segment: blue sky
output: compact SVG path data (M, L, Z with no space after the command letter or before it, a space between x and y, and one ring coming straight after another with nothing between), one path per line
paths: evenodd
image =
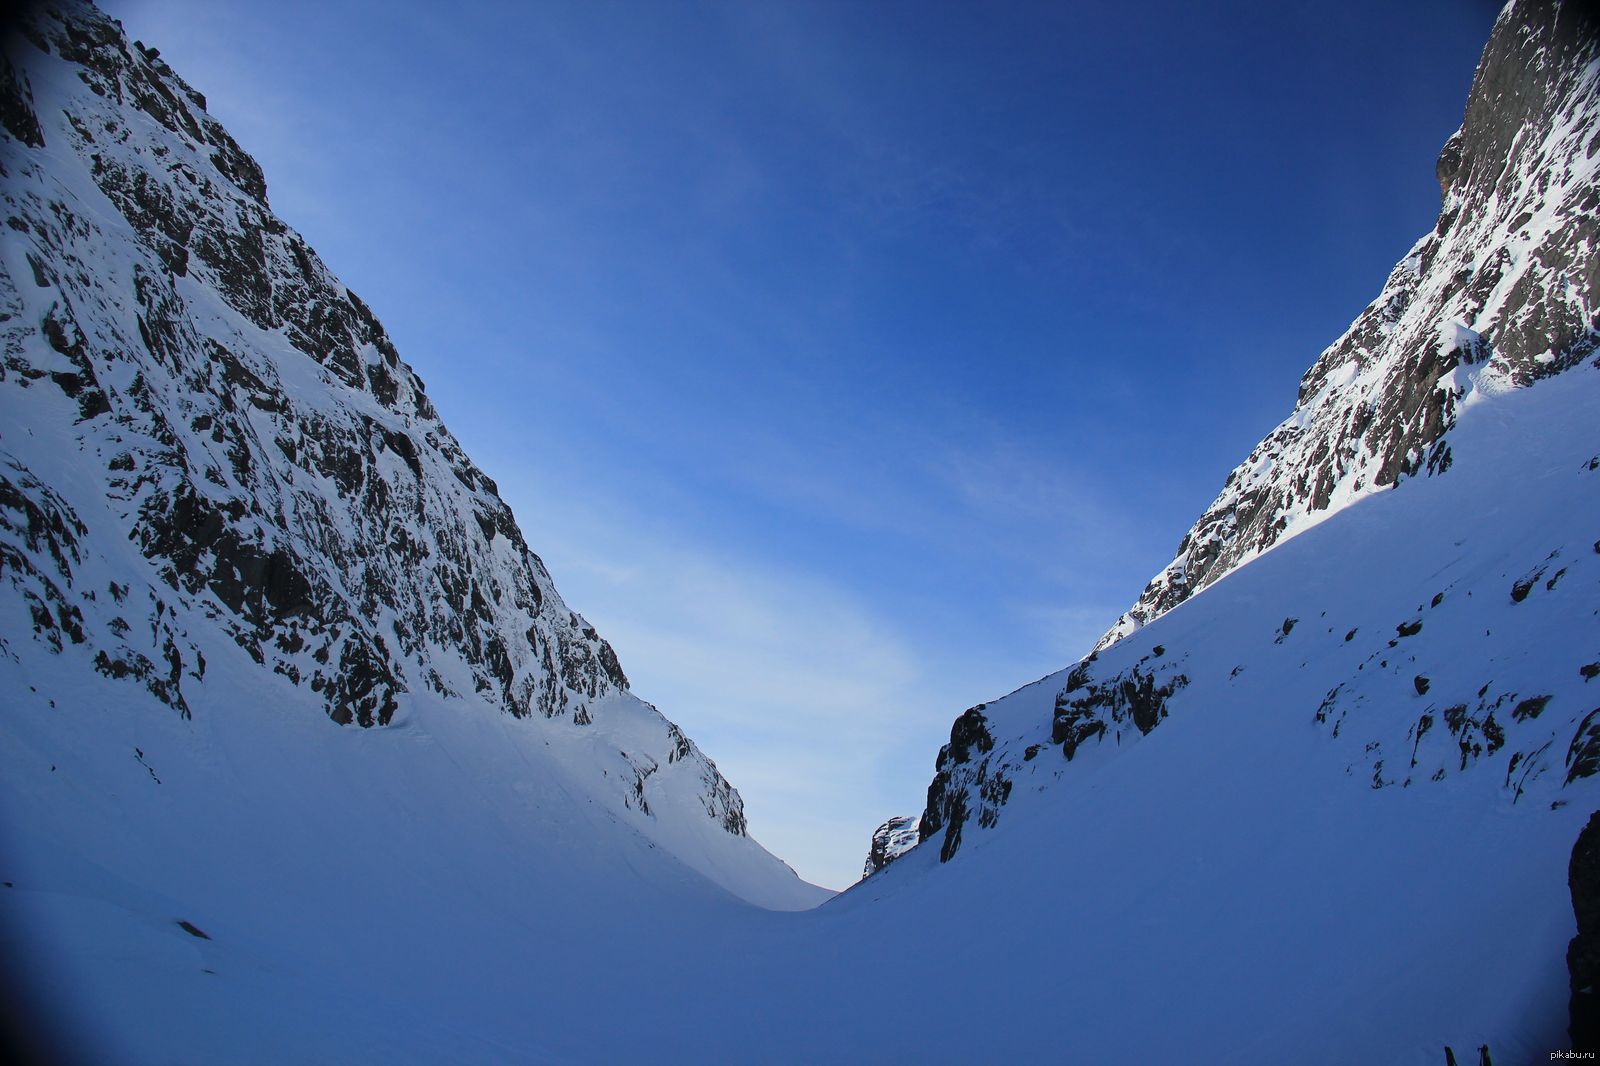
M638 693L686 728L744 794L754 834L808 878L838 888L855 878L876 823L920 808L935 754L957 712L1073 662L1136 596L1248 449L1291 410L1300 375L1367 302L1436 213L1435 153L1457 123L1495 8L1466 0L1256 4L689 2L466 4L105 0L133 35L159 48L266 169L272 205L379 314L453 430L498 484L568 601L613 641Z

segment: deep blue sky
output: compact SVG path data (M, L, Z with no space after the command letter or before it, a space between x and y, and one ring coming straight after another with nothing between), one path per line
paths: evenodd
M1136 596L1248 449L1291 410L1299 377L1369 300L1436 213L1435 153L1456 125L1495 7L1466 0L1321 3L613 3L463 4L106 0L133 35L161 49L265 168L274 207L379 314L466 447L497 480L569 602L613 640L638 693L685 726L745 794L754 834L810 878L838 888L856 876L874 824L919 809L935 754L957 712L1072 662Z

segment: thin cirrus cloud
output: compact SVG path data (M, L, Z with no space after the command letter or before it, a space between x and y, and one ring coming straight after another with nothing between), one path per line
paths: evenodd
M803 572L788 571L768 560L733 559L701 546L674 542L650 516L575 514L567 509L553 522L534 522L543 554L565 595L614 643L635 690L684 727L744 794L753 834L810 878L840 888L858 876L864 840L878 820L900 811L925 783L925 766L909 780L892 753L909 746L922 763L939 742L938 718L926 713L949 698L944 687L923 676L915 640L854 596ZM524 487L501 486L513 500Z
M1046 470L1021 477L1022 457L999 448L1008 459L961 466L971 485L952 484L930 504L922 490L897 496L882 473L801 486L780 479L767 490L813 524L824 510L839 524L878 531L858 541L858 558L810 559L778 542L765 550L698 525L693 497L669 490L641 504L625 483L575 489L557 476L489 458L489 469L510 471L499 483L566 597L614 643L635 690L683 726L745 795L753 835L811 879L839 888L859 875L863 844L874 825L893 814L917 814L938 748L958 711L1055 670L1086 650L1123 605L1113 594L1092 607L1067 584L1060 595L1079 604L1064 609L1035 584L1024 581L1006 598L977 593L997 579L996 556L1016 556L1023 575L1048 567L1074 527L1104 555L1118 538L1097 536L1070 515L1114 513L1079 487L1051 484ZM1022 486L1046 484L1007 526L993 494L979 489L992 481ZM891 540L924 572L875 584L893 565L882 557L883 524L893 524ZM992 561L977 574L955 571L975 543Z

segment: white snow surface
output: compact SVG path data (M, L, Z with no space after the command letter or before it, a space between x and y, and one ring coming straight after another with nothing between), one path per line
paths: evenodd
M223 773L212 751L277 745L250 717L270 709L273 726L309 730L304 743L399 751L459 767L451 792L479 797L485 817L514 819L563 795L611 828L593 830L666 852L723 890L762 906L803 909L828 898L746 835L741 799L694 742L628 689L608 645L565 604L489 481L463 454L373 318L253 189L249 162L176 74L84 4L33 22L48 52L20 34L7 37L8 54L43 132L43 146L5 135L0 197L9 221L0 240L0 665L9 672L7 730L17 732L10 755L73 742L32 733L27 707L61 708L64 728L92 747L110 708L136 734L147 718L178 718L196 774ZM345 737L328 717L360 705L377 721L384 693L336 697L353 675L351 649L392 669L392 724L380 728L414 740ZM280 610L270 586L264 608L230 601L228 573L261 562L304 575ZM180 227L191 248L177 271L161 250ZM352 818L351 800L322 796L330 821ZM207 522L226 529L243 547L207 540ZM77 680L98 673L120 679L85 689ZM259 254L259 286L251 285L251 249Z
M1438 1063L1444 1047L1490 1046L1497 1062L1524 1062L1565 1045L1566 856L1597 799L1592 778L1564 784L1569 742L1600 696L1578 668L1600 657L1600 433L1593 419L1600 372L1587 368L1473 404L1460 417L1457 470L1366 499L1267 553L1099 656L1107 673L1151 660L1154 646L1189 677L1160 729L1087 743L1070 764L1051 746L1028 761L1064 672L988 705L996 758L1011 764L1015 792L994 829L975 831L948 865L926 846L814 912L764 912L717 891L565 778L523 721L420 703L400 725L366 732L335 726L236 664L241 691L208 685L189 722L118 684L38 658L0 663L10 701L0 753L5 930L27 950L36 990L74 1008L75 1025L128 1062L1151 1062ZM1473 708L1486 695L1550 695L1539 717L1516 723L1503 703L1506 745L1467 762L1440 719L1410 764L1416 721L1459 702ZM1546 745L1535 773L1507 784L1511 756ZM1328 691L1342 685L1343 728L1314 719ZM1540 566L1546 574L1520 603L1508 590ZM1417 617L1424 629L1389 646L1398 625Z
M0 573L0 955L86 1061L132 1063L1083 1062L1435 1064L1488 1043L1498 1063L1542 1060L1565 1045L1568 852L1600 796L1581 769L1600 688L1580 671L1600 659L1600 374L1587 362L1525 388L1462 391L1448 474L1359 495L1106 648L1088 668L1101 681L1133 672L1183 681L1148 734L1115 720L1066 760L1048 736L1064 670L985 707L993 746L980 763L1012 786L991 827L973 817L951 862L921 845L855 889L807 911L821 894L714 816L733 810L652 709L612 683L580 695L588 725L563 715L514 717L474 692L472 664L431 643L407 662L409 684L390 726L336 726L316 693L251 658L210 593L176 596L127 534L127 486L105 474L121 445L45 379L23 388L16 366L75 372L37 337L10 350L0 389L0 472L31 501L84 524L62 601L79 605L91 644L46 640L23 589L43 598L53 562L12 523L1 540L39 568ZM68 152L63 98L102 107L45 65L30 86L55 162L28 173L7 156L6 206L58 202L82 222L70 234L81 276L35 282L23 241L5 232L6 313L34 322L64 296L120 343L138 335L123 293L135 262L154 272L149 252ZM296 403L344 418L353 402L317 365L227 307L198 265L180 287L190 323L243 339ZM159 654L158 633L180 645L186 717L156 691L94 670L87 647L126 639ZM596 648L549 588L534 619ZM424 432L381 403L363 411L396 431ZM456 504L488 506L482 490L448 490ZM425 665L449 675L443 692L424 683ZM110 582L133 586L114 607Z

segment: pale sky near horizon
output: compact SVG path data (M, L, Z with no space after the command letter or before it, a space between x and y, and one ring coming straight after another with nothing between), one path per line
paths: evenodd
M471 4L104 0L132 35L157 48L264 167L272 206L378 314L457 436L499 486L566 599L613 643L637 693L684 727L744 795L753 834L807 878L837 889L858 877L871 830L885 817L919 811L936 753L958 712L1072 663L1136 596L1249 448L1291 410L1299 377L1370 299L1437 212L1436 151L1456 125L1495 7L1469 1L1185 4L714 2Z

